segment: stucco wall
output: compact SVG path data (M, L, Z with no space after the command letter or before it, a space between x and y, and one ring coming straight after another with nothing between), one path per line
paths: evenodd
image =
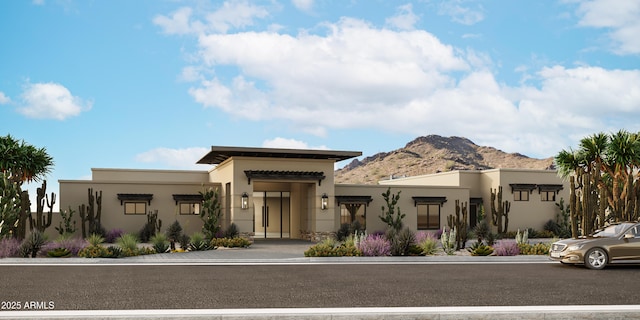
M440 209L440 228L447 225L447 215L455 215L455 200L468 203L469 199L469 189L461 187L434 187L399 185L354 185L338 184L336 187L336 195L347 196L371 196L372 200L367 209L367 216L366 220L367 230L371 232L378 230L385 230L387 226L379 217L382 213L382 207L387 207L382 194L391 188L391 193L396 194L400 190L400 197L397 206L403 214L407 214L403 220L404 225L412 230L417 230L417 208L412 197L446 197L446 202L444 202ZM337 222L339 220L340 211L337 206L333 213Z
M77 235L81 234L80 220L78 207L83 204L88 204L88 189L93 187L93 193L102 191L102 225L107 231L116 228L122 229L127 233L138 233L146 222L146 215L124 215L124 207L116 194L122 193L129 194L153 194L153 198L147 206L147 212L158 210L158 219L162 220L161 232L165 231L168 226L176 220L180 222L184 232L188 234L202 230L202 221L198 215L182 215L178 214L177 206L172 194L197 194L207 186L219 187L219 184L212 184L207 181L191 182L186 182L178 180L162 182L154 175L163 171L138 171L134 173L128 170L122 171L113 168L113 176L118 176L126 172L141 179L137 181L117 181L117 179L105 180L60 180L60 210L68 210L70 206L75 212L74 217L77 222ZM174 176L177 180L180 176ZM208 177L205 173L204 178Z

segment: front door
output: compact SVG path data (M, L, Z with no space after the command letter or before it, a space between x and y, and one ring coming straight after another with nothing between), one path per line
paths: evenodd
M254 226L255 238L290 238L290 193L282 191L262 191L260 192L254 192L253 196L254 202Z

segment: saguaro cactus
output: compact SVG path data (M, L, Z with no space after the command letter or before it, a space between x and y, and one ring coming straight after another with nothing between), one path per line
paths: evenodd
M33 231L34 229L44 233L46 229L51 225L52 219L53 207L56 201L56 197L55 193L51 192L51 201L46 193L46 180L42 182L42 187L37 188L37 195L36 214L35 223L31 213L29 216L30 230ZM46 200L46 206L49 209L45 218L44 211L45 202Z
M496 193L496 189L491 189L491 204L492 224L497 227L498 234L501 234L507 231L509 219L508 216L510 209L510 202L506 200L503 203L502 198L502 186L499 186ZM496 199L497 201L497 207L496 204Z
M83 204L79 206L79 212L81 219L81 227L83 239L87 237L87 230L89 234L102 234L101 219L101 209L102 191L97 192L93 196L93 188L88 188L88 205ZM88 225L85 228L85 223Z
M447 218L449 229L456 229L457 231L455 239L456 241L456 250L459 250L465 247L468 235L467 208L467 201L460 205L460 200L455 200L455 216L450 214Z

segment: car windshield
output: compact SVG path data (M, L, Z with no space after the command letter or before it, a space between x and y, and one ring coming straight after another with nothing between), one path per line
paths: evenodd
M620 235L623 232L630 226L633 224L627 223L623 223L621 224L611 225L603 229L599 230L592 234L593 237L612 237Z

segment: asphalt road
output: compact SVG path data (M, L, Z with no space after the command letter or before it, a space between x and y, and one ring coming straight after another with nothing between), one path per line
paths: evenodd
M373 307L494 306L557 305L614 305L638 303L637 288L640 283L640 266L617 266L598 271L554 264L390 264L370 265L337 264L317 265L170 266L147 265L67 266L0 266L0 301L28 302L33 301L53 302L55 310L154 309L280 308Z

